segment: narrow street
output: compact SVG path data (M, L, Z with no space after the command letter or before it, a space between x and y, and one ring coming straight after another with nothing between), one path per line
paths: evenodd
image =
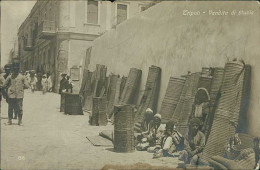
M98 135L99 132L106 129L113 129L112 125L104 126L90 126L88 123L88 114L71 116L59 112L60 102L60 95L53 93L48 93L44 95L37 90L33 95L29 90L25 90L24 107L23 126L17 126L17 120L13 120L13 125L7 125L7 105L5 101L2 101L1 122L1 169L15 169L19 170L24 169L35 169L101 169L105 164L120 165L129 165L137 163L146 163L157 166L162 166L176 167L178 162L176 158L168 158L152 159L152 154L147 152L117 153L113 152L113 147L96 147L91 144L86 137L88 135Z

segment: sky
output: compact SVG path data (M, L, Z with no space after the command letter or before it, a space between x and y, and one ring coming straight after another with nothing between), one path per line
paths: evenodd
M8 61L8 56L10 51L14 46L14 41L17 37L18 28L26 18L29 14L33 6L36 2L37 1L13 1L3 0L5 1L1 1L1 65L4 66Z

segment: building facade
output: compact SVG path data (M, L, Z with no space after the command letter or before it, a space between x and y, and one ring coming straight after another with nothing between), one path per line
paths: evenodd
M18 42L19 41L15 40L13 48L10 50L8 58L8 64L11 64L13 62L19 62L18 49Z
M103 34L107 31L114 28L123 21L128 19L147 9L156 3L149 1L118 1L114 2L106 1L59 1L45 0L47 1L38 0L27 17L18 30L18 54L23 72L24 71L29 70L34 70L39 73L49 73L52 77L55 91L59 89L60 74L64 72L74 77L73 78L74 84L79 84L80 80L80 68L82 59L86 53L86 49L92 45L92 41Z

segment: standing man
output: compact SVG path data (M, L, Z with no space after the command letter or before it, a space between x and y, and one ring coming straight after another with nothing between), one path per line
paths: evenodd
M35 71L33 69L30 73L30 77L27 79L30 81L28 81L30 85L32 93L34 93L34 92L36 88L37 79L35 75Z
M51 92L52 92L52 78L50 73L47 74L48 79L47 77L48 85L48 90L46 91Z
M21 125L22 123L23 108L22 110L23 103L24 91L25 88L29 88L29 85L25 77L19 73L19 69L20 67L19 63L13 63L12 66L13 69L11 70L13 71L11 75L7 77L7 78L4 84L4 87L9 87L8 90L7 95L8 93L8 119L9 117L8 124L10 125L12 124L13 110L18 116L18 125Z
M43 93L44 95L46 93L48 89L48 85L47 76L48 75L44 74L41 81Z
M11 69L12 65L11 64L7 64L4 66L5 72L4 76L3 76L6 81L7 77L11 74ZM8 101L9 98L7 92L9 87L7 86L8 87L3 87L2 89L2 93L3 97L6 101L8 104L9 100ZM16 115L12 118L17 119L17 114L14 114ZM12 113L13 115L13 110Z
M60 82L59 94L60 94L65 91L68 92L68 91L67 87L68 89L68 83L69 85L67 78L66 80L66 75L68 74L65 73L63 73L61 74L62 78Z
M67 76L68 85L67 90L71 93L73 93L73 84L71 78L70 80L70 76Z

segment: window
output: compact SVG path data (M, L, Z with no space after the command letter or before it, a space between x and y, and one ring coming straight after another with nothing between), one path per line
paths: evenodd
M98 1L95 1L91 0L93 1L88 1L87 4L87 22L90 23L94 24L98 24Z
M117 24L119 24L125 20L127 19L127 5L121 4L117 4Z

